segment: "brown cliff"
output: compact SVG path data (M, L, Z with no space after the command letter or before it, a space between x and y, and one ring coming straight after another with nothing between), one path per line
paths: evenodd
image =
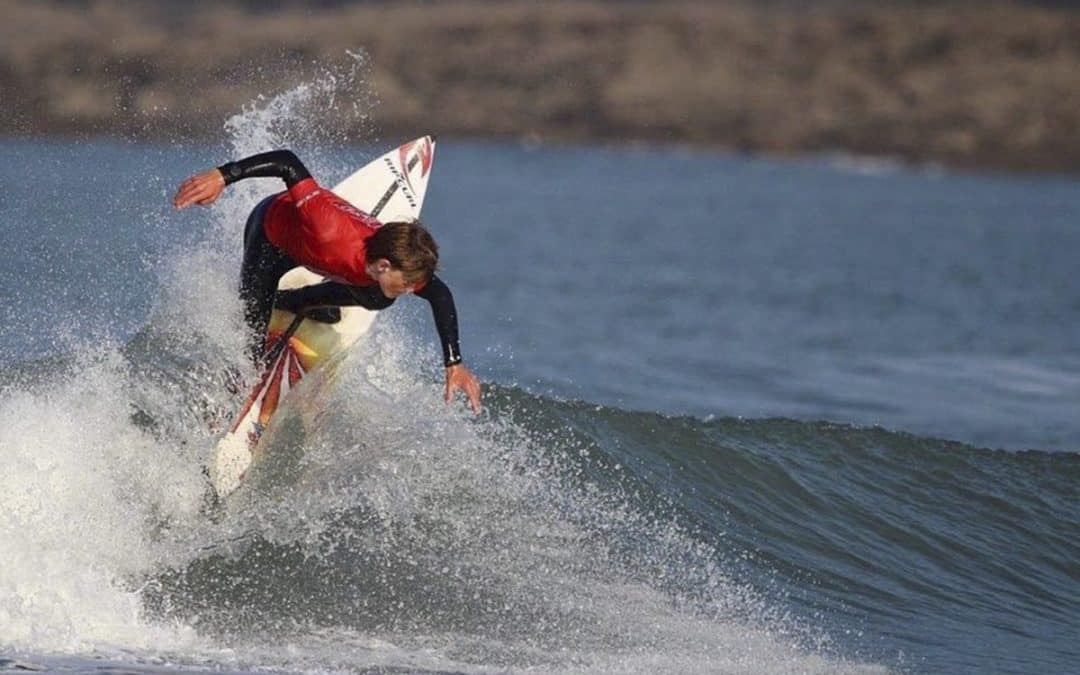
M431 130L454 136L678 142L720 149L787 154L841 151L967 166L1074 171L1080 168L1080 14L994 2L865 7L831 5L812 11L724 2L612 3L607 2L375 4L262 12L226 6L163 10L120 1L57 5L26 0L0 0L0 134L100 133L139 137L214 134L241 105L349 61L348 50L367 52L371 84L379 99L369 122L385 136ZM327 126L356 126L358 119L327 111Z

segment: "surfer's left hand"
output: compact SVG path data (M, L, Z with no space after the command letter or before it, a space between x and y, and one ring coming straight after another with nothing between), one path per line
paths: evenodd
M182 209L194 204L208 206L220 197L225 187L224 175L216 168L215 168L188 178L180 185L176 194L173 198L173 204L176 209Z
M459 390L464 392L468 398L470 406L475 413L479 413L481 408L481 386L479 382L463 363L459 363L446 368L446 378L445 399L447 403L451 402L455 391Z

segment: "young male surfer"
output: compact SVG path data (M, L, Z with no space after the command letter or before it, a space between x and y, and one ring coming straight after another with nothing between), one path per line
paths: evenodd
M398 296L412 293L429 301L442 347L446 374L445 400L451 401L456 390L464 392L473 410L480 411L481 386L462 361L458 343L458 325L453 297L447 285L435 274L439 249L429 232L418 221L382 223L318 184L294 153L288 150L275 150L225 164L190 177L182 183L172 201L176 209L211 204L219 198L227 185L251 177L280 177L288 190L267 197L254 208L245 227L240 292L250 333L249 355L257 360L276 297L277 305L296 313L317 307L361 306L378 311L391 305ZM302 265L335 280L277 294L278 281L290 269Z

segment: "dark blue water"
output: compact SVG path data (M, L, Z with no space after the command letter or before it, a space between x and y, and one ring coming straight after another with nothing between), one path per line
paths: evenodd
M0 144L0 230L6 254L1 266L0 535L8 556L0 576L0 669L28 664L91 670L101 660L133 667L436 672L837 672L881 667L912 672L1066 672L1076 667L1080 621L1080 424L1080 285L1074 259L1080 248L1080 188L1074 178L959 174L843 160L780 161L644 148L533 147L440 140L424 218L440 240L445 277L458 300L466 360L489 385L487 411L478 419L441 404L437 347L424 303L402 300L330 378L301 391L270 438L264 472L224 515L203 515L200 467L213 443L212 425L235 404L219 379L225 364L240 365L235 279L243 215L273 181L240 185L214 210L175 214L166 201L176 183L193 171L278 140L260 118L241 118L221 146L10 141ZM328 184L403 138L359 146L294 146Z

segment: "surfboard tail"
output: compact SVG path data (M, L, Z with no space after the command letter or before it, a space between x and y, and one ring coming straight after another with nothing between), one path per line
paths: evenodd
M227 434L217 443L208 468L212 484L219 497L223 498L238 487L252 461L253 454L267 424L286 394L297 384L304 374L304 370L293 350L286 344L277 354L274 360L253 389L239 415Z
M212 485L219 498L224 498L239 486L251 462L251 453L247 439L240 435L230 434L223 438L216 447L214 455L208 468Z

